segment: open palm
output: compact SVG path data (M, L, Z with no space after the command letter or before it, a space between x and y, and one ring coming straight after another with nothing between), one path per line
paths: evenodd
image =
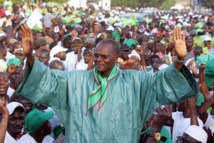
M32 54L33 48L34 47L33 42L33 38L31 29L26 26L28 25L25 25L21 27L22 29L21 33L22 43L23 50L25 54L25 55L29 55Z
M181 29L182 28L178 27L174 30L173 37L174 42L175 46L175 51L178 58L179 56L179 59L185 59L187 52L187 50L185 40L185 34L181 34Z

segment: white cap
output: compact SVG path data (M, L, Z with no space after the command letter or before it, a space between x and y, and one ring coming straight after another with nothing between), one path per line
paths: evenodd
M66 49L61 46L58 45L56 46L51 49L50 56L52 58L57 54L60 52L67 51L67 49Z
M104 33L99 33L97 36L97 38L100 38L103 34Z
M18 102L12 102L6 105L9 112L9 115L13 114L14 110L18 107L20 107L24 109L25 110L24 106L20 103Z
M0 59L0 72L6 72L7 68L7 66L6 62L2 59Z
M9 16L13 14L8 10L6 10L5 13L6 16Z
M141 60L140 56L134 49L131 54L128 55L129 59L130 58L133 56L137 58L139 60Z
M200 127L195 125L192 125L188 127L184 133L188 134L190 136L196 140L203 143L206 143L207 141L208 136L206 132Z
M212 40L211 37L207 36L204 38L204 41L211 41Z
M114 31L114 27L113 27L109 25L109 27L105 30L110 31Z
M162 65L158 67L158 69L159 71L164 69L168 67L168 65L166 64L162 64Z

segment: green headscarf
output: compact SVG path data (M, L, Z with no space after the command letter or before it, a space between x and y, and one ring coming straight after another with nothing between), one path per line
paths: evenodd
M99 72L98 72L96 68L94 68L94 76L95 80L99 86L97 88L93 90L92 94L90 95L88 99L87 112L91 109L98 103L99 103L98 111L99 110L100 110L107 97L107 87L109 86L107 86L109 82L117 76L118 72L119 71L117 66L115 65L111 72L109 76L105 78L103 78Z

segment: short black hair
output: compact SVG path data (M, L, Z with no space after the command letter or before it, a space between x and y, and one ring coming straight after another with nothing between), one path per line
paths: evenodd
M113 49L115 53L115 54L119 54L119 44L115 41L111 39L105 39L101 41L97 44L99 45L100 44L111 44Z
M153 59L157 59L155 58L159 59L161 58L157 55L153 55L149 58Z
M3 46L5 45L0 43L0 50L3 50L7 47Z
M198 50L202 51L202 47L200 46L196 46L194 49L194 51L200 51Z

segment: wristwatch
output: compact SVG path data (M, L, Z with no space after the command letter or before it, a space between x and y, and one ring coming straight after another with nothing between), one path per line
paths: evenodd
M155 139L156 142L157 140L157 142L161 140L161 135L158 131L157 133L151 132L149 136Z

